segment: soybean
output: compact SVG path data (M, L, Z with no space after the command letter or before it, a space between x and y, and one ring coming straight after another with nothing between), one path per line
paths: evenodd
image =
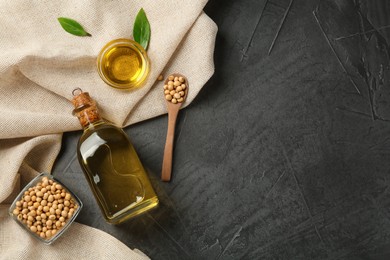
M18 220L25 224L32 232L45 239L49 239L59 231L74 214L75 209L78 207L71 195L62 186L62 185L46 177L43 177L40 182L38 182L36 186L29 188L24 194L21 199L15 203L15 207L12 212L16 216ZM174 88L172 83L172 85L172 91Z
M176 77L172 75L171 74L168 78L168 82L164 85L164 91L165 99L168 101L173 103L173 104L185 102L184 101L186 86L186 82L184 77Z

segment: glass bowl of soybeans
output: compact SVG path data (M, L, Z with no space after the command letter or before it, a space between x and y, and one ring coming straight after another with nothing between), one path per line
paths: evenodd
M34 237L48 245L52 243L63 234L75 219L81 210L83 205L79 198L62 183L51 175L46 173L41 173L27 184L14 201L9 209L9 215L20 225Z

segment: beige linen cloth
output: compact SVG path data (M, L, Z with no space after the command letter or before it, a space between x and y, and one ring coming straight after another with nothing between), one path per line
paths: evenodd
M98 102L102 116L122 127L166 113L166 109L162 91L163 83L156 81L161 72L165 76L175 71L186 75L190 83L190 88L185 106L190 103L214 72L213 55L217 27L202 11L207 0L172 0L106 1L90 0L78 1L74 0L54 1L50 0L34 1L9 0L0 2L0 178L0 259L149 259L138 250L132 250L110 235L90 227L76 223L58 240L52 246L47 246L34 239L17 225L7 214L9 204L24 185L40 172L49 172L61 147L62 132L81 129L78 120L72 116L72 90L79 87L88 92ZM145 10L151 26L151 38L148 53L151 63L151 72L144 86L134 91L122 91L108 87L99 77L95 66L97 54L106 43L117 38L131 38L134 19L141 6ZM79 21L93 37L77 37L65 32L57 21L57 17L68 17Z

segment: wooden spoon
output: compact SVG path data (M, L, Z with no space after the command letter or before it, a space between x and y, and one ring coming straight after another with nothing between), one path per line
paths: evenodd
M178 73L174 73L169 76L179 77L183 77L185 81L184 83L186 87L184 91L183 102L174 104L170 101L166 100L167 107L168 113L168 127L163 161L162 168L161 181L170 181L171 177L172 166L173 150L174 137L175 131L176 120L180 109L187 96L189 86L188 81L186 77ZM168 83L169 79L168 78L164 81L166 86Z

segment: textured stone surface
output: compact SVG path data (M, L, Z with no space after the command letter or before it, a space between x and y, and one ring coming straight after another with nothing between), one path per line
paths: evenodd
M286 16L290 0L210 0L205 10L219 26L215 52L216 73L192 104L180 113L177 127L172 182L166 183L159 182L166 131L167 117L163 116L132 126L126 129L151 177L162 204L157 210L118 226L105 224L75 157L76 144L81 132L65 134L62 152L56 163L53 174L72 188L86 205L76 221L104 230L133 248L139 248L154 259L390 259L390 140L390 87L389 82L390 4L389 0L355 1L350 0L294 1ZM285 20L269 56L269 49L284 15Z

